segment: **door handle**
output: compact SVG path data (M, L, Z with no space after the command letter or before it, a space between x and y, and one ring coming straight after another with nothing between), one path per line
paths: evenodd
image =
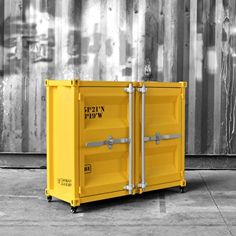
M157 143L155 144L160 144L161 139L162 140L166 140L177 139L181 138L181 135L179 134L168 134L162 135L158 132L153 136L145 137L144 140L146 142L154 141Z
M89 142L84 145L87 147L97 147L105 145L110 149L112 149L113 145L116 144L120 144L129 143L129 138L125 138L113 139L112 135L111 137L110 135L106 140L102 141L99 141Z

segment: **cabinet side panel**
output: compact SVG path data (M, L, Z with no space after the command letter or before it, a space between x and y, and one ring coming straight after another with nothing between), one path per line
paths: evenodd
M48 194L70 202L75 196L75 155L76 151L75 132L75 117L75 106L76 88L72 86L48 86L47 89L47 184L47 188Z

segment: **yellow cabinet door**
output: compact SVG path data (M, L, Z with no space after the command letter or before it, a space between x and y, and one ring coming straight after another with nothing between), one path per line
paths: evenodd
M113 193L117 191L123 191L124 196L129 193L126 188L131 178L133 179L133 173L130 174L130 159L133 163L133 152L130 153L130 144L133 149L133 143L129 143L130 133L132 125L130 121L130 112L133 112L133 107L130 111L130 102L133 102L133 93L131 97L124 87L81 87L79 92L80 100L80 105L79 109L80 113L80 125L79 129L80 135L80 175L81 197L85 197L95 195L107 193Z
M147 86L143 91L140 89L137 99L136 111L139 115L138 124L136 124L136 130L139 130L139 134L136 138L136 145L137 143L136 151L138 155L136 156L137 162L136 169L139 173L136 182L139 182L140 187L146 190L151 190L155 189L155 186L161 185L181 181L183 178L183 141L184 137L183 130L183 115L182 88L162 88ZM142 112L144 113L142 117Z

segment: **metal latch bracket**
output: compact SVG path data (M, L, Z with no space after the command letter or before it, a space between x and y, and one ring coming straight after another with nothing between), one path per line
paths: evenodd
M86 143L85 147L97 147L105 145L110 149L112 149L113 145L116 144L120 144L129 143L129 138L125 138L113 139L113 137L112 136L108 136L107 140L101 141L90 142Z
M146 189L147 183L140 183L139 182L138 187L143 189L144 191L145 187Z
M147 92L147 88L143 85L141 88L137 88L137 91L144 94Z
M125 190L129 191L129 195L130 193L131 195L134 188L134 185L126 185L125 187L124 185L124 190Z
M131 94L134 93L135 89L131 86L130 86L126 88L124 88L124 91Z
M162 135L158 132L153 136L145 137L144 140L145 142L154 141L157 143L155 144L160 144L160 141L163 140L178 139L182 136L179 134L170 134Z

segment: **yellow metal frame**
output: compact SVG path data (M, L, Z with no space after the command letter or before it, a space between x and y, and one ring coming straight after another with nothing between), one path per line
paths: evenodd
M80 88L87 87L101 88L102 87L111 87L115 88L122 87L128 87L131 82L113 82L91 81L82 81L78 80L46 80L45 82L47 97L47 188L45 191L46 196L53 196L67 202L73 207L78 206L83 203L122 196L128 195L127 190L122 190L113 192L109 192L84 196L81 191L81 176L80 172L83 172L83 164L80 160L79 151L82 146L79 128L79 126L83 120L81 110L79 110L83 102L83 95L80 91ZM146 82L142 83L136 82L132 82L134 88L142 87L143 83L146 87L165 88L173 88L181 89L181 105L180 109L181 113L181 137L180 177L178 180L167 183L153 185L145 187L145 192L154 190L179 186L185 187L186 185L184 174L185 136L185 89L187 86L187 82L180 82L176 83L172 82ZM136 186L140 181L140 169L138 157L140 142L140 125L135 118L134 127L134 144L135 142L133 161L134 167L133 176L135 188L133 189L132 194L139 194L144 191ZM133 108L134 116L137 117L140 112L140 93L134 92L134 104ZM66 174L61 180L56 174L63 172L70 173L67 180ZM56 187L55 185L58 181L64 186ZM69 134L71 137L62 137L64 134ZM65 191L65 186L69 186L68 191ZM69 157L66 156L69 152ZM59 161L63 163L58 164Z

